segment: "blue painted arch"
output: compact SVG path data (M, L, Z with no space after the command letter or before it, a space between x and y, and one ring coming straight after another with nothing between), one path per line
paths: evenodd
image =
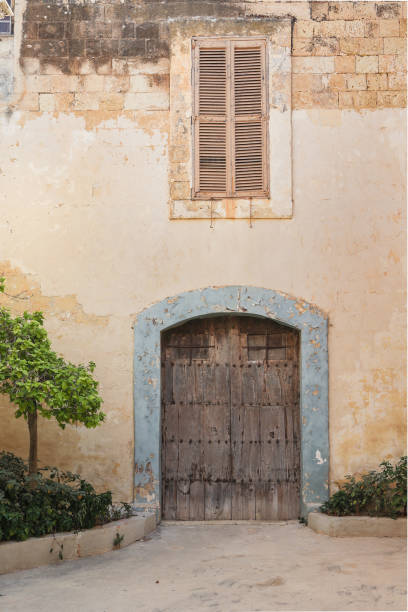
M155 510L160 516L161 482L160 456L161 426L160 422L161 408L161 333L167 329L193 318L221 314L245 314L268 318L300 330L300 402L301 424L301 512L303 516L324 502L328 496L329 444L328 425L328 352L327 345L328 325L327 316L317 307L304 301L274 290L245 286L228 286L198 289L167 298L151 306L139 314L134 325L134 411L135 433L135 483L134 506L137 511Z

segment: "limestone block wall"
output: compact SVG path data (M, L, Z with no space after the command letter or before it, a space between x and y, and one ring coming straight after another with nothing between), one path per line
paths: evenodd
M56 348L73 361L95 360L108 421L95 432L73 427L62 431L50 422L40 424L40 460L82 473L100 488L111 487L117 499L133 499L133 324L143 309L172 295L215 285L247 285L280 291L314 304L329 315L330 485L348 472L374 467L383 459L402 455L405 442L404 363L404 246L406 78L406 4L402 2L295 2L203 0L151 1L15 0L15 36L0 38L0 273L7 277L7 293L0 301L16 312L37 308L45 311L49 332ZM170 68L178 60L172 57L172 32L186 26L186 45L196 22L199 32L224 32L242 23L267 25L291 19L291 107L291 111L292 214L284 219L235 219L232 201L228 218L170 219L170 196L189 151L171 144ZM28 441L25 423L14 419L12 408L1 398L0 446L26 456ZM187 101L191 93L187 78L183 85Z

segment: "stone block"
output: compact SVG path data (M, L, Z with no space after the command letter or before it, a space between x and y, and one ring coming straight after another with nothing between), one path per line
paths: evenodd
M52 85L51 76L41 75L28 75L25 80L25 88L27 92L35 92L39 93L41 92L45 93L52 92Z
M377 93L374 91L355 91L356 99L356 107L361 108L376 108L377 104Z
M378 54L383 53L383 38L363 38L359 40L359 55L374 55Z
M377 16L375 3L370 0L366 1L361 0L353 2L353 9L354 19L365 19L363 20L371 19L375 19Z
M52 112L55 110L55 106L54 95L50 93L40 93L39 96L39 107L41 112Z
M359 53L360 49L360 40L362 39L356 38L341 38L339 42L340 50L341 53L355 55Z
M25 93L19 105L20 110L31 111L39 111L39 94L37 93Z
M144 56L146 53L146 39L122 39L119 43L119 55L125 57Z
M68 45L69 55L72 57L81 57L85 55L85 39L78 38L78 39L73 38L68 41Z
M65 28L65 22L57 22L55 23L40 23L38 27L38 37L41 39L60 39L64 38Z
M407 78L406 71L402 73L392 73L388 75L388 86L389 90L406 90L407 86Z
M170 195L172 199L177 200L182 200L187 199L191 197L191 191L189 182L184 182L178 181L176 182L172 182L170 186Z
M124 109L124 95L120 93L103 93L99 98L99 106L100 110L111 111L116 111Z
M69 67L69 58L48 58L46 59L42 59L40 63L40 73L46 75L66 75L70 72Z
M39 40L40 52L41 56L50 57L59 57L68 56L68 40Z
M75 98L75 94L71 92L72 93L60 93L54 94L55 106L55 111L66 112L74 109Z
M380 35L379 24L378 20L376 21L366 21L365 24L365 37L374 38L378 38Z
M313 28L315 36L329 36L340 37L344 36L346 22L343 20L339 20L337 21L320 21L314 24L314 28Z
M114 57L119 54L119 39L115 39L100 39L100 52L101 56L105 56L106 57L110 56Z
M79 88L81 91L90 93L93 92L99 92L104 91L105 79L104 75L91 74L86 75L79 77Z
M23 39L29 39L33 40L38 39L39 29L39 25L43 25L35 22L27 22L24 24Z
M293 43L292 54L293 57L307 56L311 56L315 54L314 51L314 39L312 38L306 39L308 38L302 38L300 39L294 39Z
M294 57L292 61L292 68L294 74L303 73L315 74L330 73L334 71L334 57Z
M25 57L22 61L22 65L23 71L25 75L30 75L39 74L40 70L40 62L39 58L31 57Z
M74 110L98 110L98 106L99 106L97 97L91 93L75 93Z
M145 521L144 526L144 533L145 537L147 535L156 529L157 522L156 519L156 514L154 513L146 513L144 516Z
M399 61L399 56L395 55L379 55L379 72L390 73L399 71L400 62Z
M347 75L346 78L346 84L347 90L365 90L367 86L366 83L366 75L364 74L357 74L353 75Z
M125 99L124 106L125 110L168 110L169 106L169 96L167 92L157 91L152 92L140 93L131 93L125 94Z
M105 76L104 79L104 91L112 93L124 93L128 91L130 86L130 81L129 76Z
M400 33L400 21L397 19L386 19L384 20L379 20L379 30L380 36L385 37L399 37Z
M391 19L398 18L402 13L402 4L405 4L405 2L396 2L386 1L384 2L380 2L376 3L376 14L378 18L383 19Z
M354 97L353 92L339 92L339 108L343 108L350 109L354 108L355 104L354 103Z
M98 75L108 75L112 73L112 58L108 57L102 57L95 61L95 70Z
M335 59L335 73L355 73L355 62L356 64L355 56L336 56Z
M179 162L183 162L187 159L189 158L189 150L187 146L175 146L171 145L169 148L169 158L171 162L175 163Z
M346 21L345 23L344 32L345 36L352 37L365 37L365 25L364 21L355 20L353 21Z
M55 546L56 542L52 536L44 536L37 538L31 538L22 542L6 542L0 544L0 574L11 572L17 570L28 569L42 565L46 565L61 562L58 555L59 547ZM66 551L67 558L72 558L75 554L75 548L76 534L61 534L64 538L58 537L58 541L63 541L64 547L64 553ZM54 550L50 553L51 548Z
M322 79L322 75L310 74L294 74L292 77L292 91L321 91L323 88Z
M377 73L379 68L378 56L371 55L367 56L356 56L356 73Z
M130 91L135 92L148 92L152 90L152 80L147 75L143 74L137 74L139 75L134 75L130 77Z
M353 516L346 516L342 517L332 516L317 512L313 512L308 514L308 527L316 532L334 537L398 537L405 538L407 533L407 518L392 519L385 517Z
M299 38L312 38L314 31L314 25L312 21L308 20L300 20L295 23L293 35L294 39Z
M333 91L342 91L346 90L346 75L344 74L332 74L329 76L328 85L329 89Z
M314 1L310 3L310 15L312 20L319 21L324 21L328 19L329 11L329 2L319 1Z
M384 38L384 54L404 54L406 51L406 40L402 38L393 37L389 38Z
M320 56L324 56L337 55L339 52L339 40L334 37L320 37L318 36L313 38L313 55Z
M378 107L395 108L406 108L406 91L379 91L377 94Z
M388 79L386 74L367 74L367 90L388 90Z

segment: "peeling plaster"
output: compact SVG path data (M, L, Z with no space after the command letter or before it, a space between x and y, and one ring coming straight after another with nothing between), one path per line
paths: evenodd
M139 511L154 510L160 515L161 476L160 469L160 411L160 366L161 332L173 326L192 318L224 313L239 313L270 318L298 329L301 333L301 468L301 512L303 516L324 502L328 495L329 450L328 429L328 385L327 316L314 305L273 290L244 286L213 287L187 292L158 302L140 313L134 325L134 400L135 422L135 485L134 506Z

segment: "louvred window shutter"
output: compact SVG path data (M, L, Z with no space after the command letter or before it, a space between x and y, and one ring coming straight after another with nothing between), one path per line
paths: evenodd
M265 41L257 39L195 39L193 43L194 56L194 196L201 198L266 196L268 188L267 177L267 117L265 59Z

